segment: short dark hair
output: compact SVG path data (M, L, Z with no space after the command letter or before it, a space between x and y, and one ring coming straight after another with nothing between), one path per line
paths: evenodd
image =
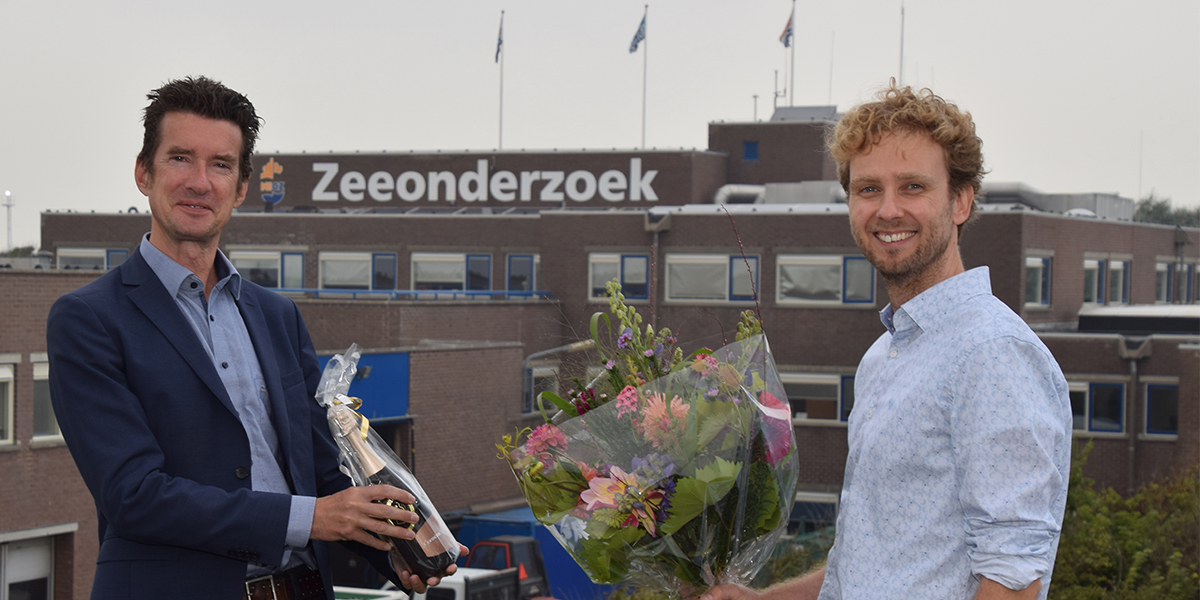
M242 147L239 159L239 181L245 183L252 173L251 158L262 119L258 117L251 102L243 95L214 80L201 76L174 80L147 94L150 103L144 110L144 133L143 146L136 160L149 172L153 174L153 159L161 139L161 122L165 114L173 112L191 113L208 118L229 121L240 127L242 135Z

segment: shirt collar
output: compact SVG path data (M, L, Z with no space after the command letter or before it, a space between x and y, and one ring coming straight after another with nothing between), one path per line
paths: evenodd
M175 261L149 242L150 234L146 233L143 237L138 249L145 260L167 290L174 295L189 277L196 277L190 270ZM218 279L217 289L227 286L232 293L235 300L240 300L240 296L242 279L236 269L224 254L218 248L214 265Z
M991 294L990 271L987 266L981 266L947 279L927 289L898 308L893 308L889 303L880 314L881 321L893 335L896 331L897 315L905 315L907 319L900 319L923 329L938 321L945 315L956 309L972 297Z

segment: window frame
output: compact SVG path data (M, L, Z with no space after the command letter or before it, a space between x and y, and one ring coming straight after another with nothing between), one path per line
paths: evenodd
M62 440L62 434L54 410L49 391L49 363L44 361L37 361L32 363L33 369L33 375L34 393L32 397L34 416L34 430L31 436L31 441ZM37 416L39 403L37 396L37 390L39 382L44 382L46 392L44 402L48 405L50 418L53 425L53 433L38 433L37 428Z
M876 305L877 272L864 256L849 254L781 254L776 256L775 283L775 303L780 306L823 307L844 307L848 306L871 307ZM788 266L806 266L840 266L839 298L832 300L797 299L783 297L782 271ZM847 299L849 265L853 262L865 264L869 268L870 278L868 285L870 292L870 299Z
M539 290L538 288L540 272L540 253L511 253L506 255L505 264L505 291L511 294L515 293L522 294L528 293L531 295ZM528 290L518 289L514 288L513 283L513 265L514 259L528 259L530 262L530 281Z
M1100 305L1104 304L1106 300L1107 284L1107 261L1103 259L1085 259L1083 268L1084 278L1084 303L1089 304ZM1093 297L1092 301L1087 299L1089 290L1087 284L1087 274L1089 270L1095 271L1095 276L1091 290Z
M1052 295L1052 268L1053 260L1051 256L1025 256L1025 291L1024 306L1028 308L1047 308L1051 305ZM1036 298L1031 299L1030 292L1030 268L1035 268L1039 270L1038 285L1034 288L1037 292Z
M1130 261L1126 260L1108 260L1108 291L1106 298L1108 304L1129 304ZM1119 278L1120 294L1117 298L1113 298L1113 287L1114 281L1113 274L1115 270L1120 272Z
M539 379L552 381L553 385L541 391L550 391L559 395L558 376L558 365L534 365L524 369L529 384L528 393L523 395L521 414L527 416L540 413L537 404L537 397L540 392L537 383ZM553 407L553 403L548 405Z
M411 252L409 258L410 270L410 289L414 291L427 291L451 293L476 292L492 292L492 257L491 253L469 252ZM456 263L461 266L461 277L458 282L458 288L435 289L417 287L418 270L416 266L418 262L437 262L451 264ZM486 288L480 288L472 287L470 278L471 272L471 260L483 258L487 260L486 278Z
M664 260L664 302L676 304L697 304L706 305L729 304L753 304L761 289L761 282L758 273L761 257L756 254L745 254L687 253L666 253ZM722 292L724 297L698 298L681 298L673 296L672 267L679 265L698 265L719 266L723 271L720 278L724 283ZM746 261L753 261L752 291L750 295L741 294L735 295L733 287L736 275L733 265L736 260L743 267Z
M837 385L835 408L836 418L809 417L809 411L805 411L804 416L798 416L796 410L792 407L790 395L787 399L792 417L792 425L834 424L847 425L849 417L853 409L854 400L853 391L855 375L851 374L825 373L795 371L779 372L780 381L785 385L785 390L787 384L831 385Z
M1125 382L1109 381L1072 380L1068 382L1069 392L1085 392L1085 412L1083 416L1084 428L1076 427L1074 421L1075 417L1074 408L1072 405L1072 426L1073 432L1091 435L1108 435L1122 437L1126 434L1126 413L1128 409L1128 387ZM1094 426L1095 414L1095 393L1098 388L1115 388L1119 389L1120 402L1119 407L1118 429L1099 429Z
M3 429L0 433L0 445L10 445L15 443L14 424L15 412L14 408L15 388L15 376L16 364L4 363L0 365L0 384L4 384L4 388L0 396L0 416L3 420Z
M64 271L100 271L105 272L123 263L128 258L129 250L120 248L68 247L61 247L56 250L55 259L55 270ZM66 257L100 259L100 269L95 268L87 269L76 267L64 267L61 260ZM119 257L119 262L115 259Z
M393 291L397 288L398 266L398 257L396 252L373 252L371 255L371 290L389 291ZM381 286L379 277L380 273L380 260L391 259L391 286Z
M742 162L757 162L759 159L759 140L743 140L742 149L743 149L742 158Z
M373 272L373 266L370 252L348 251L320 251L317 258L318 262L318 289L323 290L358 292L371 290ZM327 261L362 262L365 266L366 280L362 287L331 287L326 285L327 269Z
M625 296L626 300L645 301L649 300L652 277L650 257L649 253L629 252L590 252L588 256L588 276L587 280L588 298L590 302L607 302L607 293L596 287L595 274L595 265L600 264L615 264L617 272L617 278L622 287L621 293ZM627 263L630 259L644 261L646 277L646 292L641 294L634 293L629 289L630 283L626 275Z
M1155 303L1162 304L1172 303L1173 299L1174 293L1173 287L1174 281L1174 263L1162 261L1156 261L1155 266ZM1162 279L1160 279L1160 273L1162 273Z
M1178 435L1179 407L1178 395L1179 389L1178 383L1164 383L1148 382L1143 386L1144 398L1143 433L1150 436L1174 437ZM1175 415L1176 427L1174 431L1166 430L1151 430L1151 394L1154 389L1170 389L1175 391Z
M56 567L56 544L54 536L41 536L35 537L16 539L0 542L0 598L9 598L9 589L12 584L43 579L43 577L37 577L14 582L10 580L12 576L12 570L9 564L12 546L19 545L40 544L44 543L46 548L45 553L47 571L45 575L47 598L55 598L55 592L54 582Z

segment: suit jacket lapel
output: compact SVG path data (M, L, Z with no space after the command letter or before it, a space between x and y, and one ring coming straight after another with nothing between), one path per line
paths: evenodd
M126 287L128 297L161 332L189 366L200 378L224 406L237 418L237 412L211 359L190 325L177 307L174 297L162 286L160 281L136 249L132 256L121 266L123 283Z

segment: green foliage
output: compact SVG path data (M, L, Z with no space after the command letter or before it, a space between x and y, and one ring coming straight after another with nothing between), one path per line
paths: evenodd
M1198 470L1195 466L1181 475L1143 488L1130 498L1123 498L1110 488L1097 490L1092 480L1084 476L1082 470L1092 446L1087 446L1074 452L1064 524L1049 597L1056 600L1156 600L1193 599L1200 597L1200 500Z
M0 257L9 257L13 258L20 257L34 257L35 249L34 245L26 246L16 247L4 252L0 252Z
M1137 202L1133 219L1135 221L1173 225L1178 225L1186 227L1200 227L1200 207L1193 208L1173 207L1170 199L1156 196L1152 191L1148 196Z

